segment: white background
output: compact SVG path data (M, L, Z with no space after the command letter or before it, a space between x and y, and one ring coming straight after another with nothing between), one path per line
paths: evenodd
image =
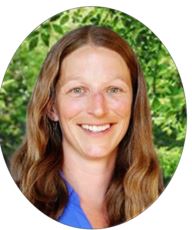
M93 5L110 7L124 12L134 17L139 20L147 26L157 35L167 48L176 64L182 80L187 101L188 124L187 133L183 154L180 163L172 180L164 192L156 202L142 214L125 224L121 225L121 229L138 230L156 230L169 229L178 230L183 229L188 230L192 229L192 213L191 209L192 205L192 142L191 138L192 120L192 103L190 94L192 91L192 54L192 8L190 4L191 0L155 0L95 0L72 0L68 1L62 0L0 0L0 79L2 80L8 65L17 48L31 31L40 24L51 16L64 10L80 6L84 6ZM0 154L0 229L13 229L28 230L41 229L52 230L69 229L63 225L53 221L33 207L26 199L17 188L10 175L3 159L2 154Z

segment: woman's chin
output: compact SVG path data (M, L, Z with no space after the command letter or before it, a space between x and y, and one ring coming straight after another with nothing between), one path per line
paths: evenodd
M91 159L93 160L97 160L110 158L113 154L113 151L106 151L106 149L97 147L97 148L95 147L93 148L88 148L84 153L87 158L91 160Z

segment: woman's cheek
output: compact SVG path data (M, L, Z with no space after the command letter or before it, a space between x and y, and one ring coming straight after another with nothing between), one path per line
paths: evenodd
M75 98L71 98L73 99L68 99L63 102L62 110L61 113L62 113L61 116L67 118L72 118L77 115L81 112L82 112L84 108L83 109L84 105L83 107L83 101L79 100Z
M113 100L112 104L111 102L111 107L115 113L122 117L125 117L130 116L131 110L131 101L130 97L122 97L122 98L117 100Z

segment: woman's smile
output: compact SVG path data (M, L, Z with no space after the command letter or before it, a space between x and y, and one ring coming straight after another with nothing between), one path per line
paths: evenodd
M111 126L110 124L98 125L83 124L79 126L82 127L84 130L89 131L94 133L98 133L103 132L109 129Z
M89 135L101 136L109 132L110 130L111 132L112 126L115 124L113 123L106 123L104 124L79 124L80 127Z

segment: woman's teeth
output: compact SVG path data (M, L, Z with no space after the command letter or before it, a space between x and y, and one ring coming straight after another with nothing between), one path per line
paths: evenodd
M88 130L92 132L101 132L106 130L110 128L111 125L109 124L105 124L107 125L81 125L82 128Z

